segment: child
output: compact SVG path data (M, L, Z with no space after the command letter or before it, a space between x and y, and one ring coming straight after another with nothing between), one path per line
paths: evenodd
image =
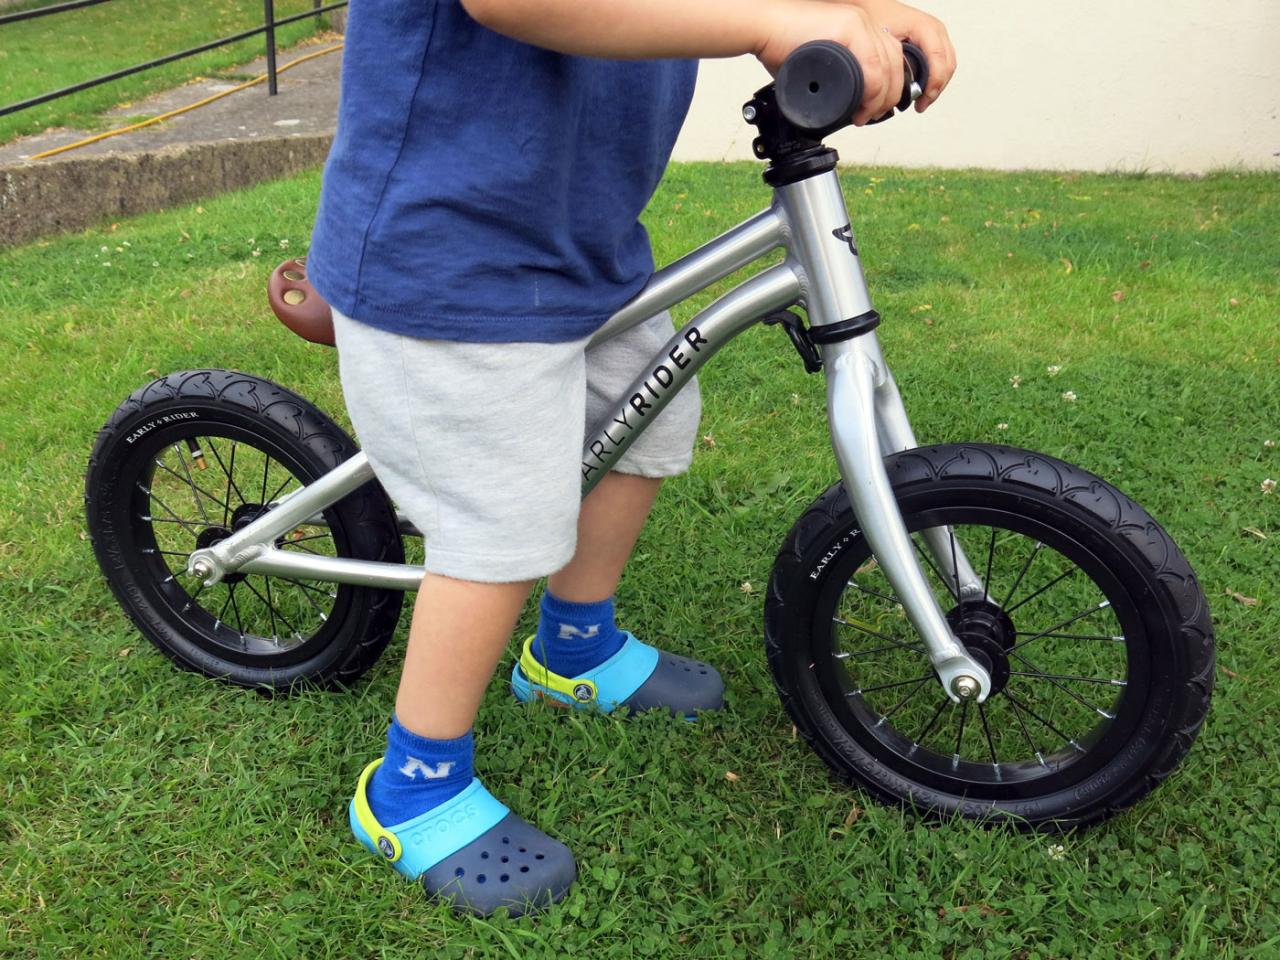
M637 219L659 181L691 98L697 58L755 54L771 72L802 42L825 38L845 43L862 63L867 91L856 124L889 111L903 87L900 39L911 38L930 56L931 82L918 110L936 99L954 71L954 52L939 21L891 0L353 0L349 16L338 132L327 164L308 272L334 310L342 386L352 421L382 485L425 535L427 572L418 593L385 756L364 769L351 805L351 826L362 843L434 895L453 896L455 907L486 914L505 904L514 913L561 899L577 874L570 850L507 810L472 776L472 725L483 693L536 578L549 576L536 635L524 647L510 682L517 698L604 710L661 708L686 716L722 705L723 682L713 667L661 652L615 626L612 594L663 479L687 469L700 412L696 389L686 389L586 499L580 501L580 455L585 431L626 389L630 376L673 332L665 313L587 352L589 335L645 284L654 267L646 233Z

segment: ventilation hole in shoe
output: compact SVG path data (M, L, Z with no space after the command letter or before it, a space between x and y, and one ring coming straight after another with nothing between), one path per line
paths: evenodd
M510 838L508 837L503 837L502 840L503 844L510 844Z
M502 856L501 858L501 862L506 863L510 860L509 856Z
M488 859L490 855L488 851L483 851L481 854L481 859Z
M544 858L544 854L540 853L536 854L535 855L535 859L539 860L543 860Z
M699 671L701 675L706 675L708 674L708 670L704 669L703 669Z
M528 873L530 868L526 865L520 867L520 872L522 873Z
M500 882L504 883L508 882L510 878L508 874L502 874L500 877Z
M524 847L519 847L519 852L522 854L527 853L527 849Z
M482 884L486 882L486 876L483 874L478 874L476 878L477 883Z
M458 867L455 871L455 877L461 878L465 876L465 871L463 867Z

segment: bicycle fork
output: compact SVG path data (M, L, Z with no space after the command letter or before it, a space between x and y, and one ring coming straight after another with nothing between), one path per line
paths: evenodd
M776 188L787 229L791 266L801 275L802 298L810 323L810 336L819 347L827 380L828 417L834 453L855 514L875 557L921 639L946 694L957 702L973 699L984 702L991 688L991 676L954 636L915 555L915 547L903 521L883 460L884 455L916 445L899 392L873 332L879 318L872 307L847 210L835 171L830 171ZM939 569L949 571L950 586L960 598L984 595L984 587L947 526L922 532Z

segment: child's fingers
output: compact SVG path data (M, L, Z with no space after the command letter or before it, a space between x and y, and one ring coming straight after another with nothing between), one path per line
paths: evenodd
M884 114L893 108L900 98L904 75L900 43L890 35L868 22L868 46L873 52L865 58L859 57L863 70L865 89L862 106L854 115L854 125L861 125Z
M929 82L924 94L916 103L916 110L922 113L942 94L953 76L957 66L955 50L943 25L936 21L910 38L925 52L929 65Z
M855 110L853 121L855 125L861 125L884 111L877 112L879 105L886 99L890 86L889 58L882 34L863 11L856 7L843 8L856 12L857 18L856 28L845 39L846 44L857 59L861 68L864 86L862 104Z

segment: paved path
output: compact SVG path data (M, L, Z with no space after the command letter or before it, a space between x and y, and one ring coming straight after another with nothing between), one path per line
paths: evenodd
M303 63L278 77L278 95L268 96L265 83L237 92L205 106L154 125L114 137L59 155L65 157L152 152L169 145L277 137L292 137L332 133L335 126L339 88L341 50ZM112 126L121 126L184 106L225 90L266 70L265 57L236 69L237 80L205 79L175 88L108 112ZM0 146L0 165L24 161L30 156L92 135L84 130L60 129L28 137ZM319 43L298 47L277 56L280 65L304 54L341 42L334 36Z
M335 129L341 64L340 50L301 63L279 76L278 95L271 97L264 82L148 127L102 140L46 159L31 160L32 155L91 136L86 130L59 129L0 145L0 246L26 242L46 234L83 229L99 222L192 201L291 174L324 162ZM122 126L190 104L265 72L265 57L238 68L236 78L200 80L118 108L107 115L112 126ZM336 34L279 54L280 65L341 42Z

